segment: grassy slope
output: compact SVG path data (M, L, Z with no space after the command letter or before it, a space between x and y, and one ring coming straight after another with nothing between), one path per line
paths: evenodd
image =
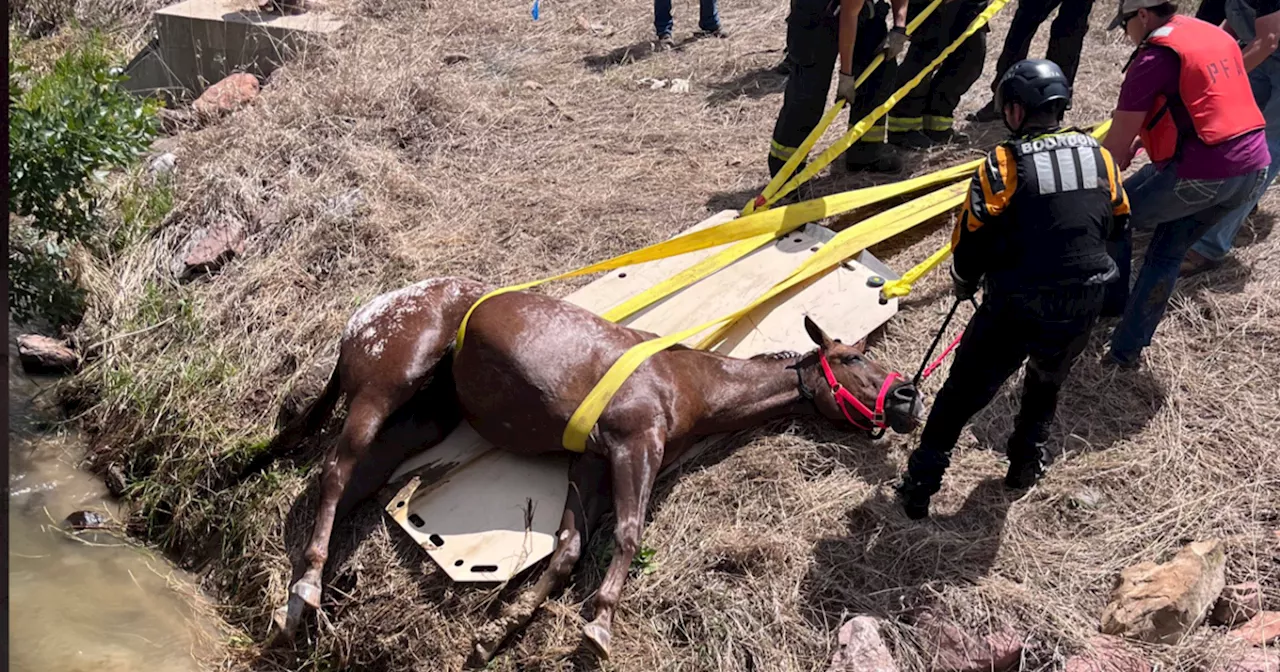
M258 102L214 127L180 138L176 211L145 245L88 277L96 289L82 337L89 343L121 335L76 383L98 442L96 467L122 466L132 485L139 532L207 569L207 584L225 600L225 618L252 638L261 638L307 529L315 464L288 465L230 492L206 487L269 437L280 405L315 393L336 356L336 337L352 309L378 292L424 277L459 273L499 284L540 277L664 238L720 209L739 206L764 183L764 152L781 97L781 79L766 72L781 56L786 3L745 0L721 8L733 40L692 42L677 52L648 56L652 6L642 2L556 0L534 24L524 3L357 0L334 7L352 24L347 38L330 50L308 54L272 78ZM1268 378L1280 363L1272 210L1263 207L1231 265L1182 286L1150 352L1148 371L1117 376L1098 367L1100 346L1090 347L1063 398L1054 445L1068 453L1041 488L1012 505L994 484L1004 469L997 453L1017 405L1012 386L965 433L931 525L906 525L885 496L912 443L898 436L871 445L816 423L781 424L747 438L658 489L644 543L656 549L657 570L629 582L614 632L619 669L807 670L824 668L834 630L848 611L894 616L910 605L936 603L974 626L1012 622L1029 634L1028 669L1054 669L1094 631L1111 579L1126 564L1167 554L1187 540L1215 535L1231 538L1230 578L1277 583L1277 503L1277 391ZM495 595L473 586L455 586L371 504L337 531L324 607L334 630L316 632L294 652L267 655L245 646L234 663L245 669L456 669ZM567 594L552 602L495 665L497 669L568 669L588 663L576 650L584 605L602 576L596 560L587 557ZM179 287L166 278L169 261L190 231L230 217L250 231L247 254L218 277ZM874 347L877 356L906 371L917 363L949 302L944 274L925 279ZM1129 49L1101 30L1110 13L1099 5L1088 40L1072 120L1085 123L1106 117ZM945 225L936 225L876 250L902 270L946 241ZM1182 667L1219 653L1219 637L1206 629L1182 646L1149 650L1149 655ZM962 114L981 105L1012 6L997 19L984 77L963 103ZM914 173L952 165L981 151L956 149L913 157ZM889 630L905 670L919 665L910 627L897 620ZM649 89L643 77L692 79L687 95ZM696 4L677 4L677 38L695 29ZM866 178L837 175L819 182L825 191L867 184ZM574 15L617 28L610 37L582 30ZM1102 496L1097 510L1072 504L1086 488ZM618 59L628 45L639 60ZM447 53L469 57L449 66Z

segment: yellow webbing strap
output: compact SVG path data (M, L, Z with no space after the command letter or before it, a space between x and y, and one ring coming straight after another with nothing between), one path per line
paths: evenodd
M793 274L738 311L677 333L643 342L631 348L616 361L581 403L569 420L562 439L565 449L577 452L584 452L588 435L609 402L633 372L650 356L710 328L733 322L787 290L820 274L867 247L883 241L935 216L945 213L963 202L969 184L961 183L942 188L876 215L838 234L800 265Z
M940 264L951 253L951 245L949 241L944 247L919 264L909 270L899 279L887 282L881 289L881 297L885 299L898 298L909 295L914 284L924 275ZM1112 122L1108 120L1098 124L1090 134L1100 141L1104 139Z
M499 294L527 289L547 282L601 272L736 242L742 242L694 265L610 309L603 316L612 321L622 319L717 271L774 239L806 224L916 191L963 178L973 170L975 163L954 167L894 184L875 186L832 195L738 218L728 222L689 233L562 274L494 290L484 295L471 306L459 327L456 348L461 349L470 315L480 303Z
M798 166L808 155L816 141L820 138L845 106L845 101L841 99L821 118L819 122L766 186L760 195L768 200L792 175ZM908 36L913 35L918 27L944 0L934 0L907 24L906 31ZM884 61L885 55L880 52L856 79L856 87L860 87L865 81ZM741 212L745 215L755 212L755 205L759 197L751 200Z
M886 114L967 39L983 26L1010 1L1008 0L993 0L989 6L975 18L960 36L939 53L932 62L896 91L883 103L852 127L839 139L815 158L806 168L787 182L771 195L766 196L763 204L754 207L752 211L767 208L814 176L837 158L872 127L874 123Z

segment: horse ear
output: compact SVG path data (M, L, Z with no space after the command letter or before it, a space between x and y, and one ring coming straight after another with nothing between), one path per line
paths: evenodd
M864 337L852 346L853 351L860 355L865 354L866 349L867 345L867 337Z
M813 342L824 350L829 349L832 345L832 341L814 321L806 315L804 321L805 328L809 336Z

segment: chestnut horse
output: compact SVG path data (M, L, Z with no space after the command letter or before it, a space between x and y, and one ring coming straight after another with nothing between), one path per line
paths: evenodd
M529 455L560 451L567 420L615 360L631 347L657 336L612 323L580 307L538 294L512 291L483 301L470 315L464 346L448 360L462 318L487 288L467 279L438 277L378 296L353 314L343 334L338 362L322 394L279 434L245 474L287 451L323 426L343 393L348 413L340 437L322 465L319 506L301 577L292 584L288 604L277 610L276 621L286 638L292 636L306 610L319 608L322 575L334 520L382 486L414 441L389 442L395 455L367 454L394 412L410 402L429 405L430 418L420 428L430 446L444 439L462 417L497 448ZM508 606L499 619L477 635L473 656L482 663L565 581L582 553L585 530L602 511L610 489L616 517L615 551L594 603L594 619L584 627L584 635L599 657L609 657L612 617L642 534L647 503L658 472L702 437L749 428L776 418L817 413L839 423L851 422L865 430L889 427L900 433L910 432L922 422L924 408L911 384L864 357L865 341L849 346L831 338L806 317L805 327L818 349L808 354L782 353L740 359L678 345L654 355L635 371L613 398L591 432L585 450L570 468L571 485L552 557L529 594Z

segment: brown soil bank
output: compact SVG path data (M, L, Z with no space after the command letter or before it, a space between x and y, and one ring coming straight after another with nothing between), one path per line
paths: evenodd
M471 635L510 593L453 583L372 503L336 531L321 621L294 650L264 654L256 647L286 592L289 567L309 526L315 462L292 462L231 490L210 489L271 437L279 410L315 393L336 356L337 335L354 307L382 291L428 276L456 273L499 284L548 275L664 238L724 207L740 207L764 182L768 138L781 98L782 78L767 72L782 56L785 2L723 2L730 40L692 40L674 52L649 55L652 7L648 2L562 0L543 4L543 19L531 22L528 3L353 0L334 8L353 24L347 38L278 72L251 106L179 141L176 210L146 245L87 276L95 288L82 342L112 341L75 384L97 444L96 469L122 471L136 508L135 529L204 571L230 622L244 630L237 669L453 670L462 664ZM1228 580L1278 585L1280 387L1280 248L1270 236L1273 207L1266 203L1245 230L1231 264L1181 285L1141 373L1113 373L1098 366L1106 323L1064 393L1053 446L1063 454L1042 486L1016 502L1000 489L1002 440L1010 428L1018 380L966 432L931 524L909 524L886 496L914 440L895 436L873 444L813 423L782 424L740 439L659 486L644 544L655 550L652 567L631 580L616 622L613 667L629 670L821 670L845 613L867 612L894 619L910 607L931 603L983 631L1009 623L1027 636L1027 669L1055 669L1095 631L1112 579L1122 567L1144 558L1162 559L1189 539L1217 536L1229 540ZM584 601L598 585L605 535L600 535L568 588L496 660L492 669L556 670L595 666L578 648ZM907 372L917 364L951 299L944 272L924 281L872 348L876 356ZM1086 123L1103 119L1112 106L1128 48L1102 30L1113 9L1098 3L1071 120ZM169 267L193 230L235 224L246 232L245 252L217 275L177 284ZM1220 635L1204 628L1190 641L1144 652L1182 670L1217 654ZM877 251L902 270L945 242L946 226L936 225ZM1013 6L996 21L985 76L966 99L961 113L980 107ZM913 629L898 619L888 635L905 670L921 666ZM914 173L951 165L979 151L959 149L912 156ZM677 3L677 41L696 29L695 4ZM689 93L652 88L642 78L691 78ZM823 191L866 183L838 172L817 182ZM577 15L615 30L592 31L573 20ZM989 127L982 148L1000 134Z

